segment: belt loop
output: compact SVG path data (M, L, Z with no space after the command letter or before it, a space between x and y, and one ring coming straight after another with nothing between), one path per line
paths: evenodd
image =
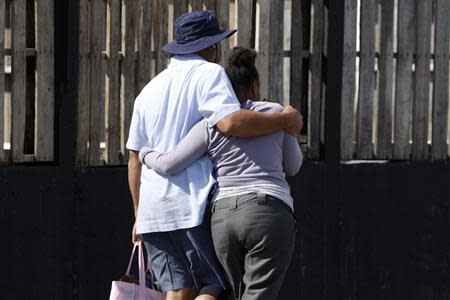
M212 215L215 211L216 201L212 201L211 206L211 213Z
M264 204L266 201L266 194L258 192L257 195L257 203L260 204Z
M234 197L233 202L233 204L231 209L237 209L238 205L238 202L239 196L234 196L233 199Z

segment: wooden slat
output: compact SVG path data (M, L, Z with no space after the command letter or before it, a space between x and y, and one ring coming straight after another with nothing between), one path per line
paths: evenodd
M191 11L203 10L203 1L201 0L189 0L190 8L191 6Z
M276 2L268 0L260 0L260 16L259 55L258 63L260 72L260 81L261 97L267 97L270 101L274 101L283 104L283 46L283 22L279 22L279 20L283 20L284 8L284 2ZM270 39L266 38L270 35Z
M120 60L119 62L121 46L121 4L120 0L111 0L110 5L110 50L109 67L110 71L109 86L108 112L108 120L106 130L106 135L105 139L106 145L106 159L109 164L119 164L120 160L120 68Z
M269 70L269 39L266 38L270 33L270 9L268 0L260 0L259 2L260 8L259 13L259 46L257 60L258 67L260 79L260 93L262 98L266 98L269 97L269 82L268 78Z
M174 17L173 19L175 23L176 18L185 13L188 11L188 1L186 0L174 0L174 5L173 3L174 9ZM174 29L175 31L175 26ZM175 34L174 35L175 37Z
M24 154L34 154L35 144L36 104L36 56L31 57L26 57L26 87L25 85L26 105L25 129L24 146ZM36 18L35 1L27 1L26 16L26 47L36 47Z
M391 120L392 116L393 86L393 43L394 7L394 1L388 0L383 0L381 3L381 39L379 65L379 90L378 111L376 155L378 159L384 159L391 158L392 154L392 145L391 141L392 137L392 124Z
M4 103L5 83L4 68L5 70L4 59L5 37L4 31L5 33L6 4L5 1L0 1L0 161L3 161L5 159L4 150Z
M357 158L362 159L370 159L373 157L372 136L372 123L373 105L374 83L375 40L375 25L377 13L376 0L367 0L361 2L361 20L360 24L361 48L361 53L359 77L358 114L357 137Z
M203 0L203 4L205 9L208 10L215 11L216 9L216 0ZM219 1L221 0L217 0Z
M13 51L12 64L12 78L11 99L12 121L12 134L11 141L13 157L14 162L23 162L24 156L25 111L26 107L26 61L25 57L26 25L26 0L15 0L12 4L12 47Z
M156 0L156 8L153 12L157 15L154 15L154 34L156 59L155 60L155 70L156 74L164 70L167 65L167 57L165 53L161 48L167 43L168 29L168 6L166 1L162 0Z
M90 25L90 9L88 0L80 0L79 29L79 60L77 106L77 131L76 154L76 163L79 165L86 165L88 160L87 146L89 139L90 102L91 95L90 82L90 41L89 37Z
M90 83L90 41L89 37L90 25L90 17L89 0L80 0L79 35L79 50L78 85L77 108L77 131L76 154L76 163L79 165L86 165L88 161L87 145L89 140L90 105L91 94Z
M122 31L124 41L125 53L122 63L123 80L124 102L124 131L122 145L125 145L128 138L130 124L132 115L134 99L135 99L135 65L136 67L135 58L136 60L135 45L136 19L137 14L136 1L134 0L124 0L125 20L125 27ZM128 161L128 151L125 151L125 161Z
M283 85L283 79L284 75L283 68L284 64L283 53L283 33L284 25L282 21L284 18L284 1L270 1L270 21L269 58L269 99L284 104Z
M101 121L103 119L101 115L103 111L101 105L105 96L105 73L102 54L105 36L103 34L106 27L106 3L102 0L93 0L91 3L91 20L92 24L91 29L91 53L92 57L91 68L91 103L90 107L91 111L90 118L89 143L89 165L93 166L100 165L100 153Z
M139 42L138 45L138 87L139 93L150 80L151 74L151 51L148 50L151 49L152 16L151 5L149 0L140 0L140 9L138 10L140 14Z
M433 104L433 120L432 151L432 158L436 160L446 159L448 154L447 136L448 126L449 75L449 24L450 4L448 0L436 0L436 18L435 41L434 81Z
M253 20L252 16L254 13L253 1L245 0L238 0L237 4L238 10L238 20L237 45L243 47L250 48L254 47L253 24Z
M341 105L341 159L348 160L353 158L353 118L354 104L355 82L355 69L356 47L357 6L357 0L345 0L344 34L344 48L342 84Z
M415 46L415 0L399 0L398 13L398 34L397 51L398 55L397 62L395 98L394 137L394 150L393 159L409 159L411 148L409 143L410 139L411 121L411 110L412 100L414 96L412 69L413 57Z
M37 121L36 123L35 156L38 161L49 161L53 160L54 144L54 49L53 0L37 1L37 43L38 47L37 52L38 94L36 114Z
M432 1L417 1L417 32L416 41L420 41L417 44L416 78L415 89L415 97L413 109L413 159L419 160L423 160L427 158L429 153L428 146L429 94L430 72L430 43L431 33L432 11Z
M230 1L228 0L218 0L217 5L217 10L216 12L221 28L226 30L230 29L229 25L230 13ZM225 39L221 42L221 56L220 60L222 67L223 65L224 67L227 62L228 56L230 49L230 39L229 38Z
M303 80L302 76L303 68L303 41L302 18L302 5L301 1L292 1L291 28L290 73L290 104L298 110L300 111L302 104L302 84Z
M320 154L320 127L321 117L322 83L322 63L323 47L324 25L324 7L323 0L313 0L312 3L314 10L314 15L312 47L312 53L310 65L311 73L311 83L309 96L308 129L308 141L309 153L312 159L318 159Z

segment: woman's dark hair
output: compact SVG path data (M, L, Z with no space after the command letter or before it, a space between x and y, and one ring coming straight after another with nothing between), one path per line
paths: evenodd
M234 47L230 52L227 65L225 69L235 91L242 89L249 89L255 81L259 81L259 77L258 72L255 66L255 61L257 53L255 50L241 47Z

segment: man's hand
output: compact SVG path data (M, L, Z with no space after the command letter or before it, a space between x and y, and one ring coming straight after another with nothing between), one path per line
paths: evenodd
M294 108L290 105L289 105L283 110L283 114L285 114L286 120L286 127L285 129L288 133L297 137L300 135L300 132L303 127L303 118L301 114Z
M132 230L132 243L134 244L138 242L142 241L142 239L141 235L136 234L136 223L134 223Z

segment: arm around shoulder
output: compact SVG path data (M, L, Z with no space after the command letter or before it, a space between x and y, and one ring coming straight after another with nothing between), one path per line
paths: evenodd
M216 125L220 132L227 135L242 137L254 137L268 134L285 129L286 125L284 116L282 112L258 112L245 109L240 110L230 114L219 121Z

